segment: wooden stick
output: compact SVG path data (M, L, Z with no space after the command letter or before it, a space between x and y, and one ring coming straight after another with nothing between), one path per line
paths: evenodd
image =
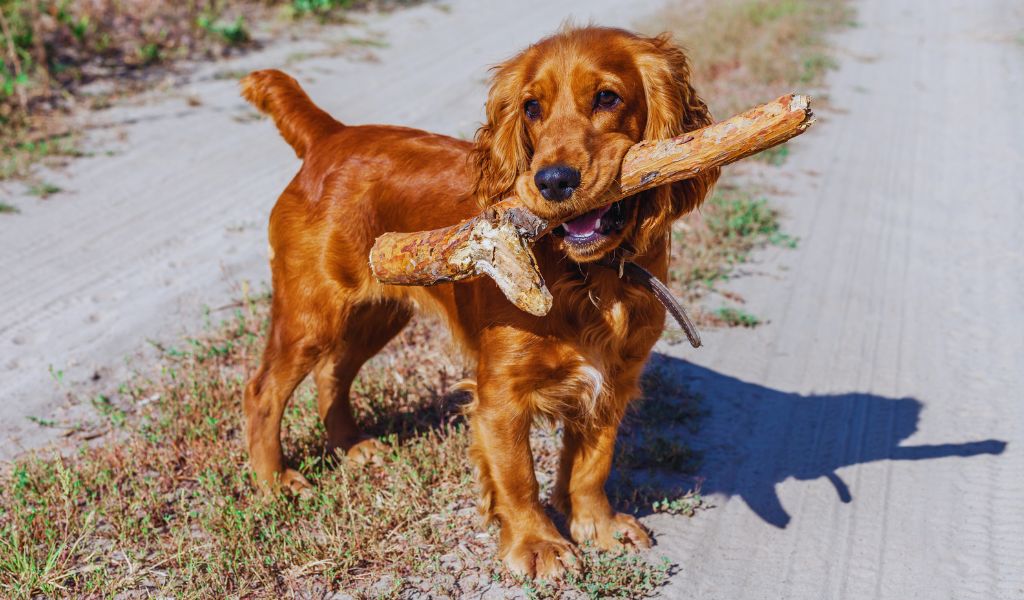
M548 314L553 300L543 281L529 246L561 223L547 221L531 213L517 197L511 197L496 203L477 216L452 226L425 232L387 233L377 238L369 257L371 269L378 280L386 284L426 286L484 275L491 277L507 297L521 309L538 316ZM790 94L708 127L667 140L644 141L633 146L624 157L618 185L593 199L579 214L608 204L651 188L694 177L702 171L726 165L784 142L804 132L814 121L808 96Z

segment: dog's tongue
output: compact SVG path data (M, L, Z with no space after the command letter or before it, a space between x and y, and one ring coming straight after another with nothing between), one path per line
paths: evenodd
M578 237L585 237L598 231L600 227L601 219L608 211L612 205L608 205L588 212L572 220L563 223L564 230L570 235Z

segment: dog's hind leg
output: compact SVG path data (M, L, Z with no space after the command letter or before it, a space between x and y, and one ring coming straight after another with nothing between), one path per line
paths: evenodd
M362 365L379 351L406 326L412 315L412 309L395 301L385 301L358 305L352 308L343 319L334 348L320 359L314 370L314 376L318 390L318 403L319 415L326 428L328 440L328 451L346 454L349 459L359 463L373 461L386 449L379 441L364 436L355 421L349 396L351 385Z
M273 488L284 487L297 492L311 486L297 470L286 468L280 439L282 417L288 401L296 387L310 371L317 358L317 348L308 340L303 328L289 324L277 314L272 314L272 323L261 365L246 387L243 406L246 417L246 434L251 463L258 481Z

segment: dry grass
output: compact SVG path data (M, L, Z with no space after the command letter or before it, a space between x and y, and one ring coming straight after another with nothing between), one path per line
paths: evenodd
M390 458L380 467L353 467L323 454L324 439L311 386L302 387L288 410L284 437L286 452L317 488L310 497L261 497L251 480L243 447L240 402L245 375L259 358L268 302L251 301L216 332L178 349L165 349L159 374L151 379L139 377L112 396L94 399L111 432L106 441L62 458L42 455L21 459L0 483L0 595L176 594L191 597L274 596L339 589L374 597L383 590L420 590L457 596L494 585L512 585L494 561L495 532L479 528L467 449L467 429L458 409L461 399L448 393L463 371L445 358L447 346L436 323L422 321L409 328L362 372L353 393L360 422L392 447ZM689 428L700 413L693 398L680 394L655 371L648 375L646 409L631 415L620 452L619 503L652 511L654 502L686 502L694 497L671 486L651 484L653 471L672 476L672 482L691 471L698 459L664 435L666 422ZM601 555L589 551L582 574L558 587L528 584L540 596L570 592L599 597L632 597L655 589L665 578L669 565L651 564L636 555ZM549 488L557 456L557 431L540 429L534 439L542 482ZM651 462L650 444L654 444L669 467Z
M714 293L724 295L735 302L743 299L721 289L720 285L735 276L737 266L746 262L755 249L770 245L792 248L796 247L798 240L782 231L779 212L771 207L767 199L757 196L745 187L727 179L718 185L712 195L699 211L689 215L674 226L672 241L672 262L670 266L670 284L692 311L697 323L706 326L757 326L761 321L755 316L738 309L725 307L710 312L702 307L702 301ZM673 329L666 333L667 339L674 342L683 339L680 332Z
M153 66L170 64L180 59L214 59L245 50L253 45L251 30L263 22L312 16L322 20L343 16L347 10L372 6L382 8L414 3L418 0L99 0L77 1L57 0L0 0L0 157L5 164L18 163L18 168L0 170L0 179L24 175L25 167L38 157L21 147L28 141L54 136L66 130L60 114L75 104L79 89L95 80L112 80L125 89L145 86L145 79Z
M803 89L820 82L822 75L834 64L823 35L829 28L852 23L852 9L845 0L715 0L707 2L674 3L661 11L656 18L641 24L641 28L649 32L670 31L687 50L692 60L696 85L717 116L727 116L799 88Z

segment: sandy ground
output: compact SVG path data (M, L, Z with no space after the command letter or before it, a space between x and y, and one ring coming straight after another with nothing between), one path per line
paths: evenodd
M692 442L706 452L704 489L717 507L688 520L655 514L644 519L657 535L656 551L680 565L664 595L671 598L1024 598L1024 324L1018 307L1024 295L1024 138L1015 101L1024 96L1024 14L1016 0L942 0L916 10L909 2L857 1L859 26L837 36L842 68L831 77L830 106L768 183L780 192L788 230L800 237L799 249L764 251L733 288L749 300L746 309L770 321L759 329L705 331L705 349L666 345L654 359L706 396L710 415ZM556 27L563 18L628 26L661 5L661 0L561 2L464 1L407 10L198 70L189 84L98 114L104 126L87 138L102 151L46 178L72 191L43 201L19 195L16 186L0 187L24 213L0 218L0 457L37 445L56 430L36 426L27 417L62 418L82 412L90 393L116 381L146 339L174 342L201 327L206 307L217 309L237 297L242 282L265 282L265 221L272 202L298 165L287 146L238 99L233 80L216 77L231 70L286 65L324 108L348 123L390 122L470 137L482 113L485 67ZM387 47L340 56L307 57L348 38L370 38L379 32Z
M865 0L857 3L859 26L836 37L842 69L830 76L830 105L817 128L794 144L794 154L772 183L782 188L787 230L801 238L797 251L768 251L733 288L748 299L747 310L771 321L754 331L730 330L707 332L705 349L670 348L662 359L705 396L711 413L694 442L707 450L706 485L716 507L689 521L656 515L646 521L658 534L658 550L681 565L664 596L709 599L771 598L1024 599L1024 323L1020 311L1024 290L1024 132L1014 100L1024 97L1024 46L1014 39L1024 30L1024 6L1013 0L950 0L922 3Z

